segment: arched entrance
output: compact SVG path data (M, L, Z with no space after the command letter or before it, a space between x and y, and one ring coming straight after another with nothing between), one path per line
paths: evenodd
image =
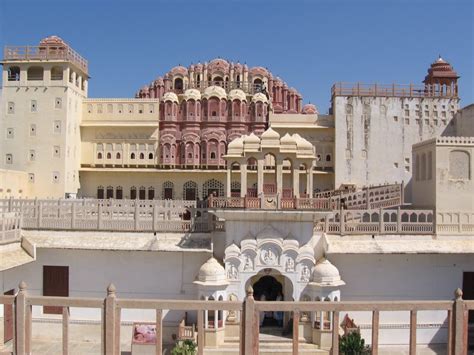
M254 296L255 300L275 301L292 301L293 287L291 280L277 270L270 268L262 270L248 280L247 285L251 285L254 291ZM260 323L261 327L270 330L273 328L282 328L278 335L281 335L281 330L287 330L291 314L282 312L262 312L260 315Z

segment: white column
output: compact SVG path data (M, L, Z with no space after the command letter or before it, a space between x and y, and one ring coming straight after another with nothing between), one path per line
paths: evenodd
M259 194L263 193L264 173L264 158L260 158L257 163L257 193Z
M308 196L311 198L313 197L313 171L312 166L311 164L307 171L307 188L306 188Z
M276 175L277 193L280 197L281 198L282 197L283 183L283 162L278 160L276 163Z
M227 162L228 166L227 167L227 176L226 185L227 183L226 190L226 195L229 199L231 196L231 169L232 167L230 163L231 162Z
M240 165L241 189L241 197L245 197L247 193L247 165L246 163Z
M294 197L298 198L299 196L299 170L296 166L298 164L294 164L296 165L293 167L293 193Z
M205 323L205 329L208 329L208 310L205 310L205 314L204 318L206 319L204 319ZM205 300L208 301L208 296L207 297L206 295Z

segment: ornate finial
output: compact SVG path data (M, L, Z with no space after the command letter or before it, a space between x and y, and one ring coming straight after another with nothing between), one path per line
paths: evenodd
M457 300L461 300L462 298L463 293L461 289L459 288L457 288L454 293L455 295L455 299Z
M21 281L19 285L19 288L20 292L23 291L25 291L27 287L27 285L25 281Z
M253 293L254 291L251 285L249 285L246 291L247 295L247 297L253 297Z
M116 293L116 288L112 282L107 288L107 296L112 295Z

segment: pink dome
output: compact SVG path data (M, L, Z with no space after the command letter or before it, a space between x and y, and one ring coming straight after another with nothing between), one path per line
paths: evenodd
M67 44L63 39L58 36L53 35L42 39L40 42L40 46L45 45L62 45L67 46Z
M159 78L155 79L154 84L156 86L160 86L164 85L164 82L162 77L157 77Z
M179 65L171 69L170 73L173 75L177 74L186 75L187 75L188 71L186 67Z
M218 59L214 59L209 63L208 68L211 72L215 71L226 72L229 70L230 65L227 61L223 59L217 58Z
M317 114L319 113L315 105L311 104L308 104L304 105L302 110L303 114Z
M253 67L250 69L250 73L253 75L258 75L267 76L268 74L268 70L260 66L258 67Z

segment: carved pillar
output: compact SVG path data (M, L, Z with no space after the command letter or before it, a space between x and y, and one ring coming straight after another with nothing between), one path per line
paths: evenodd
M247 193L247 164L245 163L240 165L241 184L241 197L245 197Z
M264 158L259 158L257 164L257 193L259 194L263 193L264 173Z

